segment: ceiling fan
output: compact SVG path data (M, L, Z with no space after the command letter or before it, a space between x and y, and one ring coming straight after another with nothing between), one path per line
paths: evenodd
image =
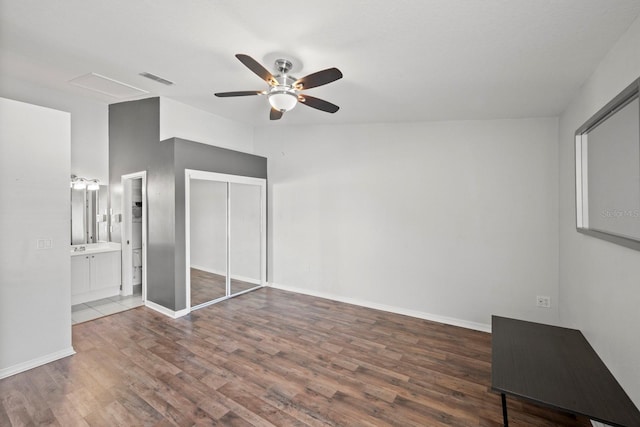
M336 68L325 69L298 79L288 74L292 67L291 61L284 59L276 59L275 64L276 75L275 76L250 56L243 54L234 55L249 69L269 84L269 89L262 91L242 91L215 93L216 97L230 97L260 95L267 95L271 107L270 120L279 120L285 112L293 109L299 103L325 112L334 113L339 110L338 106L327 101L300 93L303 90L309 89L330 83L343 77L342 73Z

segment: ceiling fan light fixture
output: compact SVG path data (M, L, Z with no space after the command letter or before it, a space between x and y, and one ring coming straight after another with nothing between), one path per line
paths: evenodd
M278 89L271 91L268 95L269 102L273 108L279 111L284 112L292 110L297 104L297 97L295 93L288 89Z

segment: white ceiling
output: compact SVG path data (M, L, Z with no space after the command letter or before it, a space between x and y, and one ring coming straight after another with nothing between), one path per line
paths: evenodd
M268 102L265 97L215 98L213 92L266 89L266 84L239 62L233 54L245 52L272 70L272 61L280 55L300 60L294 74L299 77L334 65L345 74L342 80L309 90L307 94L333 102L342 108L335 115L300 106L269 125L481 119L555 116L561 113L607 52L640 13L640 0L325 0L321 1L197 0L0 0L0 76L8 81L16 79L40 87L92 98L106 104L121 101L68 83L68 81L91 71L148 91L152 96L163 95L233 120L256 125L268 125ZM171 88L137 75L144 70L175 82Z

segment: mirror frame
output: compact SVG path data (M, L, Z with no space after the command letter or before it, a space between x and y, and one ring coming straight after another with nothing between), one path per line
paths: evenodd
M575 131L575 188L576 218L576 230L580 233L640 251L640 238L636 239L589 228L588 217L588 175L586 166L588 161L587 137L589 132L639 97L640 93L640 77L627 87ZM637 120L640 124L640 115Z

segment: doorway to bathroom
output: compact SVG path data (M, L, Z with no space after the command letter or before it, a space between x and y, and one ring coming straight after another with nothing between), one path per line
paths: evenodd
M122 213L113 215L112 211L107 212L101 208L98 223L100 235L107 236L107 214L111 219L111 227L121 225L121 243L103 242L97 244L107 246L102 251L107 253L99 255L104 259L99 259L97 254L91 254L91 259L86 268L81 270L82 257L89 261L89 254L85 248L74 257L72 253L72 266L75 261L79 267L74 270L77 277L76 282L90 287L91 279L85 280L86 276L97 278L98 283L104 282L106 277L113 277L115 285L114 294L108 289L108 295L99 294L96 299L73 302L72 295L72 324L80 323L113 314L143 305L146 300L146 277L147 217L146 172L143 171L122 176ZM99 205L106 206L106 200ZM72 267L72 283L74 271ZM116 245L117 249L110 247ZM110 267L105 270L105 265ZM112 260L115 255L116 261ZM120 291L117 295L119 285Z
M185 170L186 300L190 310L198 309L259 288L266 284L266 179L191 170Z
M121 178L123 192L122 209L122 288L121 293L123 297L140 294L143 304L146 300L147 288L147 205L146 182L146 170L135 173L124 175Z

